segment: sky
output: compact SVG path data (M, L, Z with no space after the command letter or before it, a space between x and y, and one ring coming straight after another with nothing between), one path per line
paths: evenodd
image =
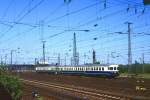
M73 54L73 33L76 33L77 43L77 52L79 52L79 59L80 64L92 62L92 50L96 50L96 59L102 63L107 63L109 57L109 63L116 64L128 64L128 27L126 22L131 22L131 36L132 58L132 64L136 60L141 63L142 61L142 56L144 53L144 59L146 63L150 63L150 19L150 5L144 5L142 0L91 0L69 0L50 0L1 0L0 3L0 53L1 61L8 64L10 63L10 59L11 51L13 51L13 63L20 64L33 64L36 57L39 61L42 57L42 41L47 41L45 42L46 52L46 60L50 63L57 63L57 58L60 53L61 63L64 64L65 56L67 65L71 64L70 63L70 59ZM121 32L125 34L119 34L116 32ZM90 30L87 32L83 30Z

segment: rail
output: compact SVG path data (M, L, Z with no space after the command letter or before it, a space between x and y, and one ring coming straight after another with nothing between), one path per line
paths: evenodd
M34 80L30 80L20 79L23 83L33 85L35 85L39 87L46 88L60 89L64 91L64 90L67 91L71 92L75 94L79 94L76 96L81 96L81 95L88 98L95 100L107 99L110 100L110 99L113 100L129 100L134 98L124 96L116 95L108 93L106 93L102 91L96 91L93 89L94 90L90 89L90 90L86 88L80 88L73 86L71 87L65 86L58 84L51 83L40 81Z

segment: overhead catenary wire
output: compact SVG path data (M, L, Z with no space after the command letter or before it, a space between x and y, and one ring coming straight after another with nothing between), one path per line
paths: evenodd
M2 20L6 17L8 12L14 1L15 0L11 0L8 4L8 5L4 11L3 16L2 14L1 20Z
M45 1L43 0L42 0L35 5L22 16L15 21L18 23L22 20L35 9ZM14 26L17 24L15 23L14 22L13 27L10 27L5 33L2 33L2 35L0 37L1 38L8 32L13 28L14 28Z
M36 28L39 27L39 24L22 23L22 22L17 22L16 20L15 22L4 21L4 22L12 23L12 24L27 25L27 26L31 26L31 28L29 30L31 30L32 31L32 29L35 29ZM49 13L50 16L51 14L55 14L57 10L59 10L59 8L61 8L63 6L62 4L56 8L55 8L55 10ZM13 36L13 37L10 37L10 39L7 39L8 42L10 40L13 39L14 40L14 38L13 37L17 38L18 36L21 36L21 33L18 33L17 35ZM44 17L43 20L46 20L48 18L48 16ZM24 10L21 11L24 11L26 9L26 7L29 7L27 6L25 7ZM5 35L3 33L1 37ZM30 32L30 31L26 31L26 32ZM54 26L54 27L57 27L57 26ZM9 32L10 30L7 31ZM12 28L13 26L11 26ZM52 25L51 27L53 27ZM25 32L23 32L24 34ZM48 27L49 27L49 24ZM10 28L10 29L12 29ZM20 34L18 35L18 34ZM21 14L20 14L21 15ZM6 32L7 33L7 32Z
M81 24L81 26L79 25L79 27L76 28L76 27L72 27L73 29L78 29L84 27L84 26L88 26L88 27L92 24L100 20L100 17L97 18L98 20L92 21L88 23L88 20L83 20L83 23ZM14 39L9 38L8 40L15 40L16 37L23 36L22 32L19 32L20 33L20 35L17 34L13 36L16 36ZM23 22L18 22L18 23L16 23L17 25L26 25L26 23ZM111 18L111 17L114 18L114 16L115 14L109 15L109 14L108 15L109 15L109 17L106 17L106 18ZM95 28L95 30L98 30L98 28L102 28L99 26ZM70 32L68 30L65 30L65 32L64 33ZM54 38L55 37L55 35L58 36L56 33L55 35L54 34L52 38ZM51 29L50 30L52 29L53 30L52 27L53 27L53 25L49 24L51 26ZM85 21L85 23L88 23L87 25L83 25ZM34 25L34 24L30 24L26 26ZM105 35L102 34L102 37L105 37ZM104 17L105 15L102 15L104 17L103 19L105 20L105 17ZM117 27L119 29L119 28L121 25L118 25L118 27ZM88 40L85 39L85 41L87 41L88 42ZM56 29L59 28L59 24L58 27ZM68 29L65 27L64 29ZM47 38L47 39L51 39L51 38ZM126 10L123 10L125 12ZM79 14L79 13L76 13L76 14ZM31 32L31 31L28 31L28 32ZM94 36L97 37L97 35ZM139 38L139 36L136 37ZM105 38L103 40L106 40ZM118 15L120 15L120 13ZM33 27L31 26L31 28ZM107 31L105 33L107 33ZM136 48L138 48L137 46ZM79 43L80 43L80 40ZM29 28L30 29L30 27ZM108 30L108 31L110 31ZM96 33L96 31L95 32ZM61 34L61 32L60 33ZM63 36L61 35L61 36ZM106 35L106 36L108 36ZM72 41L70 40L70 41ZM35 48L33 47L33 48ZM111 3L110 3L111 4ZM108 7L109 7L109 6ZM125 8L126 9L126 8ZM105 11L105 10L104 11ZM106 14L107 15L107 14ZM94 16L94 15L93 15ZM66 16L67 17L67 16ZM102 17L101 17L102 18ZM94 19L94 18L93 18ZM50 19L51 20L51 19ZM56 20L57 21L57 20ZM54 21L55 22L55 21ZM14 22L15 23L15 22ZM7 23L6 23L7 24ZM118 23L117 23L118 24ZM56 25L57 26L57 25ZM77 25L78 26L78 25ZM83 25L83 26L82 25ZM112 26L112 25L111 25ZM117 26L117 25L116 25ZM36 27L35 27L36 28ZM112 29L111 29L112 30ZM24 32L23 32L24 33ZM93 32L94 33L94 32ZM145 32L146 33L146 32ZM81 39L82 40L82 39ZM84 41L84 40L83 40ZM139 42L138 42L139 43Z

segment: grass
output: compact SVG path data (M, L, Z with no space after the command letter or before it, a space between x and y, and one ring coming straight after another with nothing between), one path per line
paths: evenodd
M145 74L140 74L136 75L137 78L141 78L150 79L150 73L143 73ZM128 73L122 73L121 72L120 77L128 77Z
M150 73L145 73L143 74L138 75L142 77L144 78L149 79L150 79Z

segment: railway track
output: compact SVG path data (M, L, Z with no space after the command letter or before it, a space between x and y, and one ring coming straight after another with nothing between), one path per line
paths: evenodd
M102 91L94 90L86 88L73 86L69 86L57 84L46 82L35 80L29 80L21 79L21 80L24 84L33 85L37 87L49 89L55 91L59 91L57 92L65 94L76 97L76 99L81 100L103 100L101 99L106 100L129 100L133 98L124 96L118 95L116 95L108 93ZM65 98L64 100L66 100Z

